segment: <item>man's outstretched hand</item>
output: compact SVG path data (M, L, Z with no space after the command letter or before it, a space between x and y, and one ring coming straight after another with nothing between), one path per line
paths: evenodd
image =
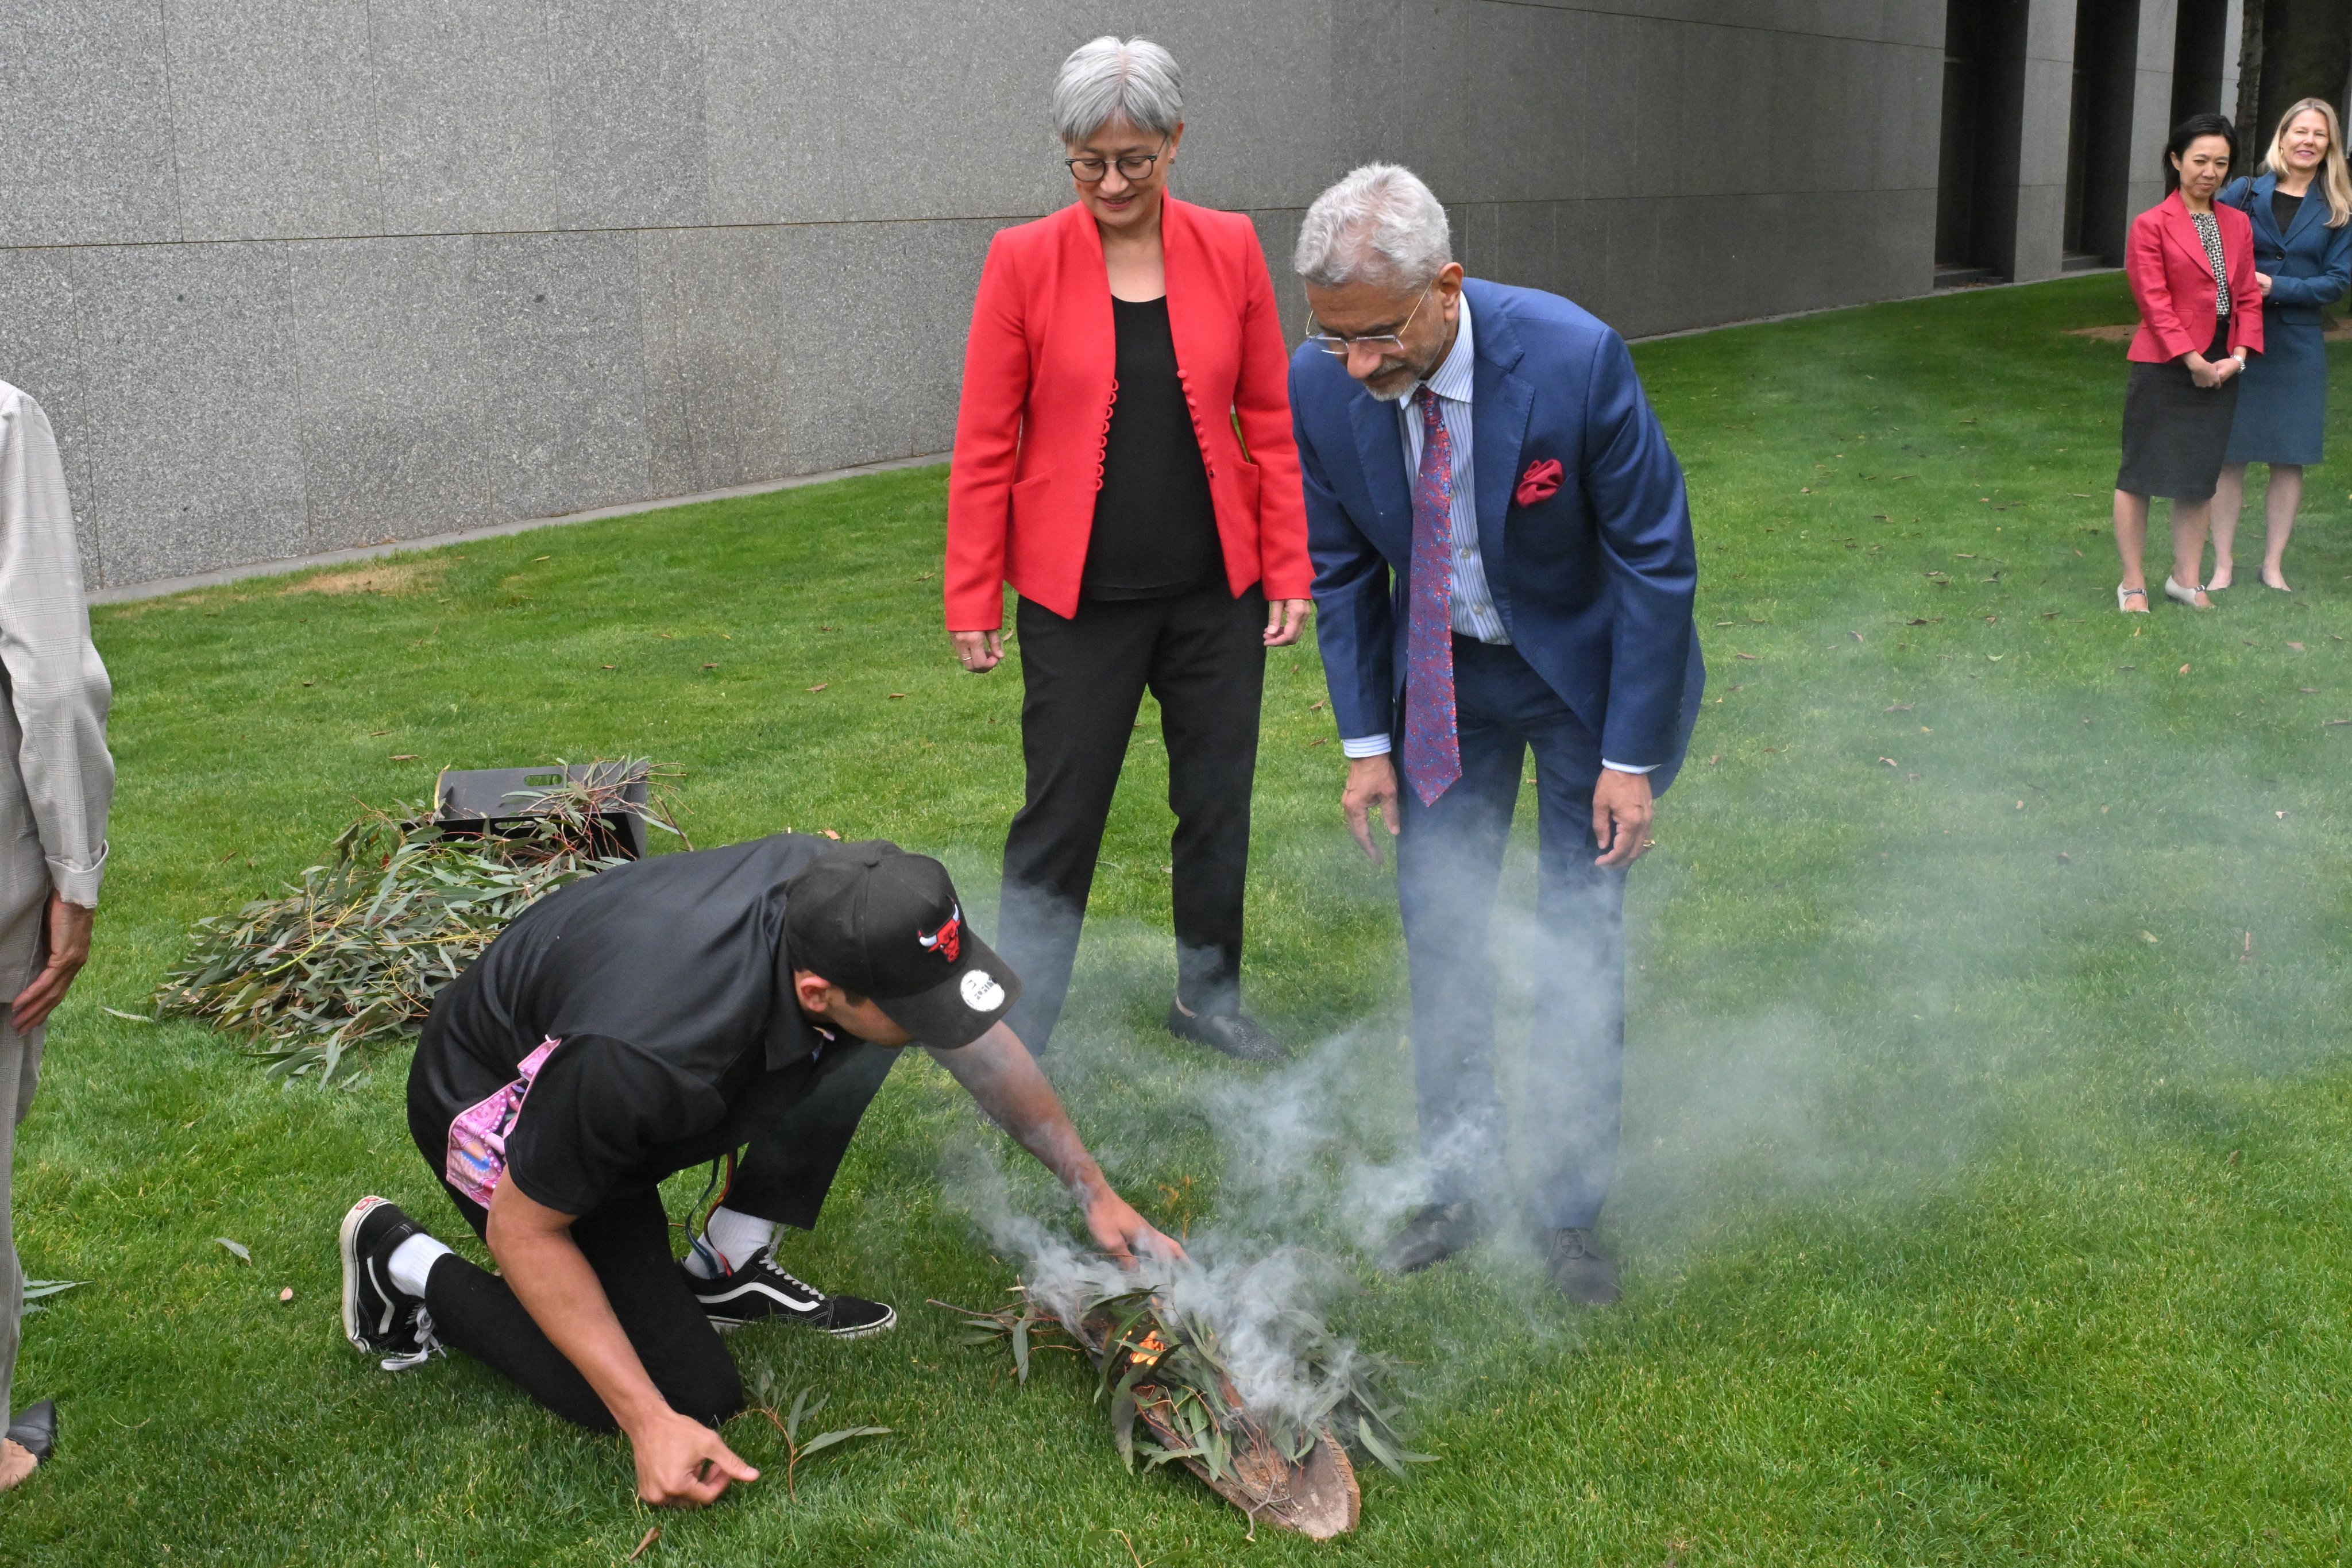
M53 892L47 907L48 959L44 967L12 1003L10 1025L20 1036L40 1026L61 1002L89 955L94 910L69 902Z
M1629 866L1651 846L1649 835L1654 815L1654 797L1648 775L1624 773L1604 767L1595 784L1592 798L1592 828L1596 843L1601 851L1595 863L1602 868L1620 868Z
M715 1501L732 1481L757 1481L761 1472L736 1456L716 1431L675 1410L664 1409L630 1433L639 1497L649 1505L685 1508L701 1507Z
M1397 836L1401 824L1397 775L1389 754L1350 759L1341 803L1350 833L1374 866L1381 863L1381 850L1370 829L1370 817L1376 812L1391 837Z
M1143 1258L1171 1262L1188 1261L1187 1256L1180 1244L1150 1225L1118 1194L1104 1186L1097 1188L1086 1205L1086 1217L1091 1234L1106 1253L1120 1263L1132 1263L1139 1253Z

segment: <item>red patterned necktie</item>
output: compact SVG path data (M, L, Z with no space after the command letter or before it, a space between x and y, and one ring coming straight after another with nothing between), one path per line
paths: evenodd
M1406 647L1405 714L1402 756L1404 773L1424 807L1432 805L1461 776L1450 610L1452 469L1450 439L1436 395L1424 385L1416 394L1424 423L1424 435L1414 493Z

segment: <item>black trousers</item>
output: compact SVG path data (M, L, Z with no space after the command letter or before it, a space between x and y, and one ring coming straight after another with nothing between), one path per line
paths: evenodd
M648 1375L675 1410L713 1426L740 1411L744 1401L740 1377L673 1255L668 1219L656 1188L639 1186L616 1192L570 1228ZM748 1145L724 1202L739 1211L803 1228L812 1228L859 1121L899 1053L863 1042L845 1041L828 1049L814 1087ZM503 1279L455 1255L438 1260L428 1278L426 1301L438 1339L498 1371L551 1411L583 1426L610 1432L616 1425L599 1395L537 1324ZM437 1175L445 1167L447 1131L412 1126L413 1138ZM452 1202L478 1237L486 1234L487 1211L444 1181Z
M1169 764L1169 804L1178 821L1171 845L1179 996L1194 1012L1222 1015L1238 1010L1251 801L1264 679L1265 602L1255 586L1236 598L1222 584L1184 595L1147 600L1083 601L1075 618L1064 618L1024 597L1016 619L1024 686L1023 718L1027 799L1007 834L997 949L1023 980L1023 995L1005 1021L1034 1053L1045 1050L1065 1002L1107 818L1146 689L1160 701Z

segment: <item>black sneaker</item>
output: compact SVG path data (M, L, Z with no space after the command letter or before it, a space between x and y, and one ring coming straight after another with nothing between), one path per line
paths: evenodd
M714 1327L728 1331L756 1321L777 1320L803 1324L838 1339L848 1340L877 1334L896 1327L895 1309L887 1304L849 1296L828 1296L782 1269L772 1260L772 1247L763 1247L735 1272L713 1279L687 1274L688 1284Z
M400 1371L421 1363L439 1348L423 1300L401 1290L390 1280L388 1259L396 1247L422 1231L400 1208L378 1195L361 1198L346 1214L341 1226L343 1328L348 1341L362 1352L379 1357L385 1371Z
M1257 1062L1286 1060L1288 1054L1280 1042L1256 1021L1243 1014L1187 1014L1172 1002L1164 1026L1171 1035L1198 1043L1238 1059Z

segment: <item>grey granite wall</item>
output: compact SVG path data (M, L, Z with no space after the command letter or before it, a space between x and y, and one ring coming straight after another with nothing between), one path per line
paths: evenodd
M1930 282L1943 20L1935 0L1128 0L1108 6L930 0L0 0L0 374L40 396L62 431L92 584L110 585L943 450L950 443L968 302L990 235L1066 199L1042 107L1055 66L1072 45L1102 29L1157 37L1186 65L1190 126L1176 186L1188 198L1255 214L1295 316L1284 260L1301 208L1328 180L1372 156L1413 163L1454 209L1461 253L1475 272L1570 293L1631 335L1926 290Z

